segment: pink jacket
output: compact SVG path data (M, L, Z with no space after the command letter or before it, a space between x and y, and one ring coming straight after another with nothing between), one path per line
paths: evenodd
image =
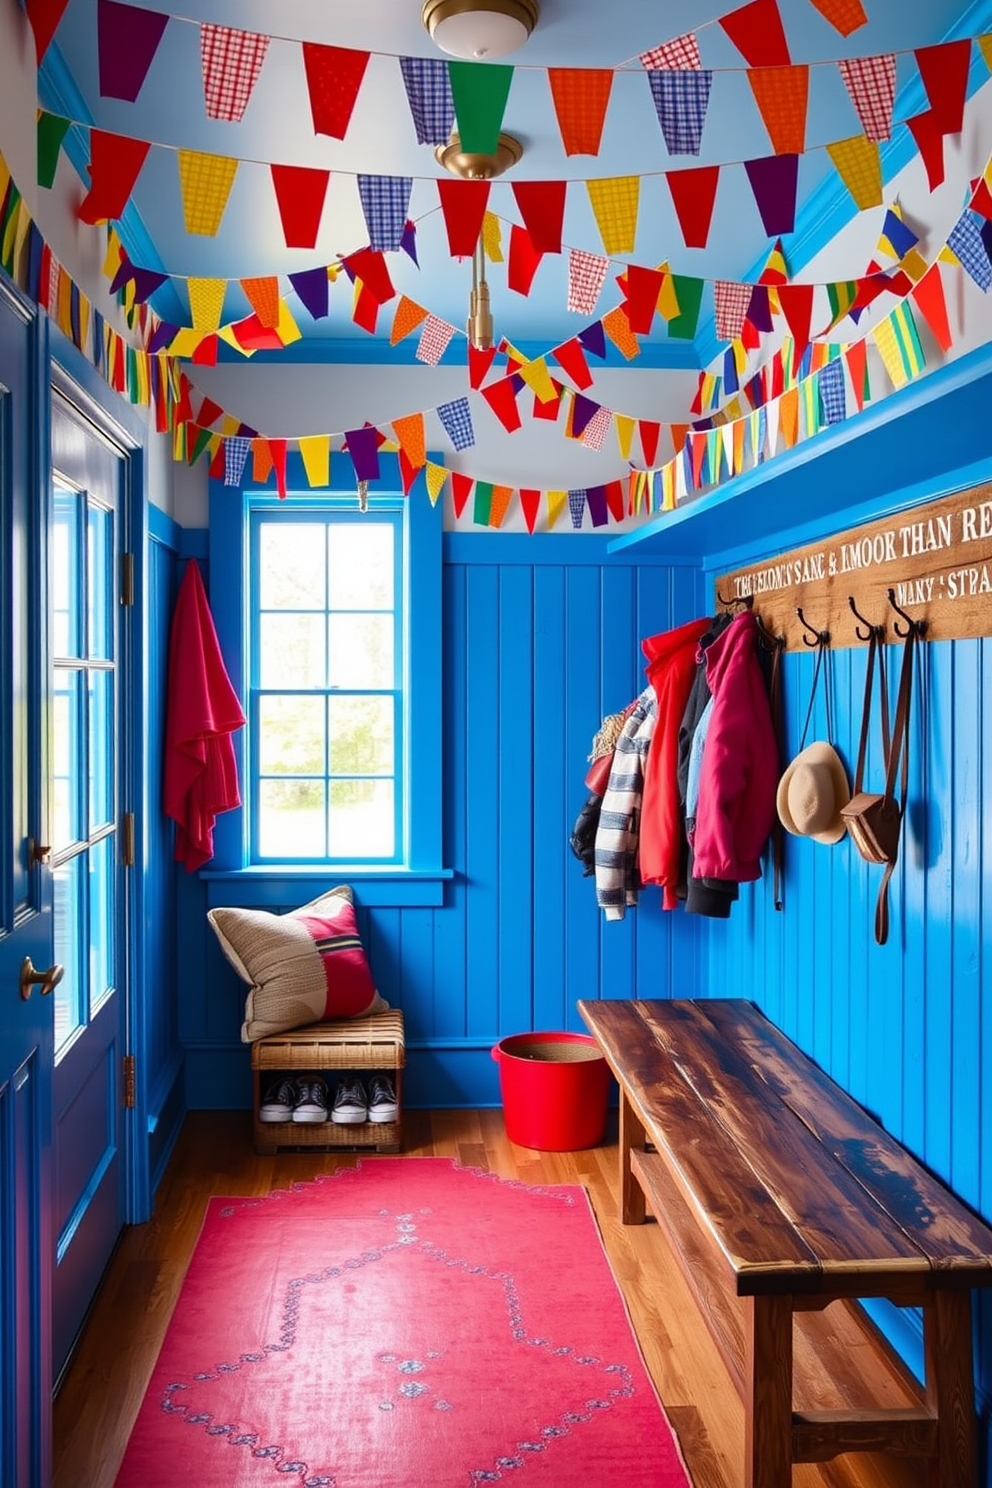
M760 857L775 820L777 784L781 773L765 681L756 652L757 634L754 613L744 610L705 651L707 677L713 698L713 710L703 752L694 840L693 876L743 882L760 878Z

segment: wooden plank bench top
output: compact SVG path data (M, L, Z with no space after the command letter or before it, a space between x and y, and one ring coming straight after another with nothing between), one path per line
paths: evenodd
M992 1231L761 1014L752 1003L737 998L663 1001L581 1001L578 1010L606 1056L621 1089L620 1157L622 1219L641 1223L651 1208L681 1262L746 1405L748 1488L786 1488L794 1461L822 1460L843 1451L886 1449L932 1457L941 1488L977 1488L971 1346L970 1288L992 1286ZM792 1409L791 1334L793 1313L822 1308L837 1300L869 1297L923 1308L927 1377L919 1411L795 1413ZM716 1282L730 1295L724 1305L714 1293Z

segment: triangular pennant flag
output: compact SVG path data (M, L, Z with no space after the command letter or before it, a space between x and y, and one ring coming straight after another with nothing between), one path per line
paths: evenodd
M566 155L598 155L614 76L613 69L570 69L548 68L548 81Z
M224 484L228 486L239 486L240 484L251 442L248 438L240 437L232 437L225 440L223 444L225 465L224 470Z
M35 39L36 59L39 65L51 42L67 4L69 0L25 0L25 8Z
M719 24L751 67L777 67L790 65L791 58L776 0L751 0L751 2L720 18Z
M562 233L567 185L565 181L514 182L512 186L513 193L531 241L535 249L548 253L560 253L562 249Z
M818 374L818 384L822 421L824 425L829 426L843 421L847 417L844 372L843 364L838 358L826 364Z
M410 492L420 470L412 464L401 446L397 455L403 492L404 496L409 496Z
M352 322L372 335L375 334L380 303L376 297L360 279L356 278L354 282L354 295L352 313Z
M569 489L567 493L569 511L573 529L577 530L581 528L586 507L586 490L582 488Z
M812 284L794 284L780 287L779 294L782 310L798 349L802 350L808 345L810 338L810 329L815 288Z
M289 274L290 282L298 297L315 321L327 316L329 299L328 292L328 275L325 267Z
M514 71L513 66L491 62L482 63L450 60L448 66L460 147L465 153L495 155L510 86Z
M94 224L119 218L123 212L149 150L149 142L116 135L93 129L90 133L90 189L78 208L78 216L81 221Z
M452 472L452 492L454 513L456 517L460 517L464 511L474 483L472 478L461 472Z
M578 388L582 390L592 385L593 379L580 343L576 337L553 349L551 354Z
M661 427L660 423L643 419L638 422L639 435L645 467L654 467L656 459Z
M898 388L923 371L925 367L925 360L911 307L905 300L873 331L875 341L894 386Z
M475 494L473 512L473 520L476 525L489 526L493 487L492 483L483 481L475 481Z
M852 392L859 411L870 398L867 358L867 341L863 338L849 345L845 353L845 359L848 369Z
M454 123L454 106L447 64L444 59L400 57L399 62L418 144L447 145Z
M781 155L744 161L745 167L766 233L772 238L794 231L798 172L798 155Z
M646 70L699 70L701 66L699 47L695 33L689 32L640 54L638 59Z
M773 248L758 281L761 285L776 286L788 282L788 273L782 244L779 238Z
M992 285L992 264L985 246L978 220L972 212L966 210L955 225L948 238L948 244L961 265L982 291L987 293Z
M854 280L827 284L827 292L831 310L831 318L828 330L832 330L847 316L855 302L857 293L857 285Z
M254 438L252 442L252 480L254 484L265 485L273 468L273 463L268 441L262 438Z
M382 253L367 247L350 254L342 260L342 265L350 276L361 280L380 305L386 303L395 297L396 292L391 280L385 259Z
M658 301L658 311L666 321L670 321L678 316L680 309L673 278L667 262L659 266L663 276Z
M269 45L269 36L211 23L200 23L201 66L206 112L209 118L233 122L241 122L260 73Z
M707 244L720 174L719 165L664 172L672 198L685 246L705 248Z
M992 73L992 34L980 34L975 38L977 42L984 61L990 73Z
M456 452L475 446L474 431L468 399L464 397L439 405L436 410L437 414Z
M900 261L919 243L919 237L904 220L898 208L889 208L886 212L877 245L878 251Z
M963 39L917 49L915 55L937 128L944 134L957 134L962 130L971 51L970 39Z
M745 329L750 325L757 335L770 332L773 328L769 300L769 288L765 285L758 283L752 286L746 314ZM751 349L761 343L756 339Z
M267 327L277 327L279 322L279 282L277 276L268 276L240 280L240 285L261 324Z
M612 423L613 416L610 409L603 407L599 407L584 429L582 435L582 441L585 446L597 452L601 450Z
M202 427L210 428L223 413L222 407L209 398L204 397L195 421Z
M428 315L428 311L405 296L400 297L394 316L390 336L390 344L394 346L424 321Z
M949 324L946 301L939 265L935 263L913 288L912 297L923 315L939 347L945 354L950 350L953 339Z
M416 360L436 366L455 333L455 327L433 315L429 314L423 325L416 353Z
M563 402L564 385L552 377L551 381L554 395L553 399L543 403L535 394L532 406L532 418L547 422L557 422Z
M132 103L136 101L169 20L169 15L121 3L116 0L97 0L97 21L99 92L101 96L119 99Z
M827 144L826 149L859 211L883 204L882 168L878 144L860 133L848 139Z
M594 309L603 285L609 266L609 260L583 250L569 249L568 311L589 315Z
M288 448L288 441L284 439L269 439L269 446L273 467L275 471L278 496L282 500L287 499L287 476L286 472Z
M497 354L497 348L493 346L484 349L478 348L469 341L468 350L469 384L472 389L476 390L480 389Z
M678 316L671 319L668 324L668 337L691 340L695 337L699 316L703 290L705 281L699 278L673 274L672 278L680 308Z
M616 306L604 315L601 322L604 332L627 360L631 360L640 354L640 347L630 327L625 308L621 306Z
M581 394L573 394L571 416L567 430L568 436L574 439L580 439L586 427L600 408L599 404Z
M805 65L756 68L748 69L748 80L776 155L800 154L804 152L808 100L809 68Z
M415 469L421 468L426 462L425 429L423 413L415 413L392 420L392 428L403 453Z
M623 485L619 479L606 484L605 491L608 508L615 521L619 522L623 520L625 515Z
M500 528L504 519L512 498L513 488L508 486L494 485L492 489L489 518L489 525L494 528Z
M369 59L370 52L304 42L302 47L314 132L339 139L344 139Z
M519 496L528 532L533 534L540 508L541 494L540 490L520 488Z
M178 164L186 233L214 237L219 229L238 166L237 158L206 154L180 149L178 153Z
M631 264L626 270L624 291L626 299L625 308L631 331L641 335L650 333L657 307L663 276L661 271Z
M534 393L540 403L557 403L558 397L555 383L551 376L545 359L541 357L524 365L520 370L520 374L526 384Z
M509 289L525 296L529 295L535 275L544 253L534 246L526 229L515 224L511 228L507 281Z
M446 481L448 473L445 468L429 461L426 467L426 479L428 491L432 506L435 505ZM452 482L453 492L457 481L464 478L454 474ZM456 515L460 515L460 509L456 507Z
M412 187L412 177L365 175L359 174L357 178L360 198L369 235L369 243L372 250L383 252L399 250L406 224Z
M608 512L605 486L594 486L586 489L585 494L586 503L588 507L592 524L595 529L608 524Z
M483 249L487 258L493 263L504 263L504 257L502 245L502 232L500 220L495 214L487 209L483 217L482 236Z
M646 73L658 120L669 154L698 156L709 103L713 75L711 71L655 71Z
M478 242L487 205L491 183L487 180L439 180L436 185L445 222L450 252L453 257L471 257Z
M896 78L896 59L893 53L873 56L845 59L838 62L839 69L865 135L876 143L891 137Z
M867 23L867 16L860 0L810 0L814 6L840 34L846 37Z
M752 286L734 281L716 280L714 284L715 328L718 340L732 341L739 337L752 293Z
M301 437L298 442L301 456L310 489L322 488L328 486L330 477L330 435L325 435Z
M987 220L992 220L992 194L988 181L982 177L975 183L969 205L977 212Z
M49 189L53 186L57 169L61 146L70 125L70 120L40 110L37 125L37 185Z
M636 176L617 178L600 178L586 180L586 187L606 253L612 257L633 253L637 226L640 178Z
M564 490L550 490L546 493L547 501L547 530L550 531L554 529L565 507L569 494Z
M587 355L592 355L604 361L606 355L606 337L601 321L595 321L581 330L578 334L578 339L582 348Z
M634 430L636 425L636 420L632 417L617 413L614 417L614 424L620 456L624 461L629 461Z
M514 432L521 427L522 421L517 403L513 378L506 377L481 390L483 397L507 432Z
M346 431L345 441L354 466L356 479L370 481L378 479L380 474L378 429L367 425L360 428Z
M945 177L944 146L944 133L941 129L937 115L931 109L923 113L907 118L905 122L912 132L925 167L930 191L934 192L943 184Z

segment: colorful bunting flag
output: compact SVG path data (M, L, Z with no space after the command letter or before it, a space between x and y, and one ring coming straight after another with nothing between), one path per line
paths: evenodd
M802 154L805 149L805 135L808 98L809 70L807 65L785 67L748 69L748 81L776 154Z
M751 67L771 67L790 66L791 59L778 7L777 0L751 0L751 2L720 18L719 24Z
M492 489L489 518L489 525L494 528L501 527L512 498L513 488L508 486L494 485Z
M90 190L78 208L78 216L81 221L94 224L119 218L123 213L150 147L147 142L92 129L90 133Z
M370 425L345 432L345 442L353 463L357 481L372 481L378 479L380 474L378 429Z
M827 292L831 310L831 318L828 330L834 329L849 313L856 300L857 290L857 281L832 282L827 285Z
M417 360L436 366L455 333L455 327L430 313L424 322L415 355Z
M582 441L585 446L597 452L601 450L606 437L612 424L613 413L608 408L600 406L586 425L581 436Z
M809 343L815 286L811 284L781 286L778 292L782 310L797 348L801 350L805 349Z
M702 67L696 34L690 32L640 54L639 59L646 70L698 70Z
M669 153L673 155L698 155L707 113L713 74L710 70L686 71L653 70L646 73L659 124Z
M507 283L509 289L524 296L529 295L535 274L543 256L543 252L535 247L526 229L514 224L511 229Z
M867 23L867 16L860 0L811 0L812 4L835 28L839 33L846 37Z
M111 0L97 0L97 23L99 91L101 96L119 99L132 103L136 101L169 20L168 15Z
M615 306L602 317L601 324L604 332L627 360L631 360L640 354L640 347L631 329L624 306Z
M887 209L877 244L877 251L901 261L920 241L919 237L903 218L898 207Z
M954 253L961 265L982 291L987 293L992 285L992 265L982 237L979 222L974 213L966 209L948 236L948 245Z
M56 174L61 146L70 125L70 120L40 110L37 125L37 184L49 190L53 186Z
M573 528L577 530L581 528L586 505L586 490L583 488L569 489L567 495L570 516Z
M637 226L640 178L636 175L618 178L587 179L586 187L606 253L612 256L620 256L633 252Z
M275 192L285 241L287 247L313 248L316 243L330 174L328 170L319 168L272 164L270 171Z
M415 413L410 415L393 419L392 428L401 449L413 467L419 470L426 462L426 453L424 417L422 413Z
M241 279L240 285L259 320L262 325L268 327L277 327L279 322L279 282L276 276Z
M598 155L614 74L613 69L571 69L549 68L547 76L566 156L579 154Z
M619 453L622 460L629 461L634 430L636 425L636 420L632 417L617 413L614 417L614 425Z
M465 152L495 156L509 90L514 70L511 65L450 60L448 66L460 147Z
M502 244L502 230L499 217L487 209L484 215L482 229L482 240L484 252L491 263L502 263L504 259Z
M372 249L380 252L395 251L400 248L406 224L412 187L412 178L359 174L357 178L360 198Z
M876 143L891 137L896 78L896 59L893 53L865 57L845 59L838 62L839 69L865 135Z
M917 115L909 117L905 121L912 133L926 170L930 193L935 191L943 184L945 177L944 148L944 135L937 115L932 109Z
M579 389L583 390L591 386L594 380L587 364L581 344L577 338L573 338L553 349L551 354Z
M476 525L489 526L493 489L492 482L476 481L473 511L473 520Z
M951 348L953 338L950 329L945 295L939 265L935 263L915 285L911 293L914 301L924 317L941 351L946 354Z
M520 488L519 496L528 532L533 534L540 508L541 494L540 490Z
M428 492L432 506L435 505L446 481L448 473L444 466L440 466L433 462L428 462L426 468L426 480ZM453 489L454 481L458 479L457 474L453 479ZM456 510L456 515L461 514Z
M471 257L478 242L488 201L491 183L487 180L439 180L437 187L452 257Z
M794 231L798 175L798 155L780 155L744 161L745 167L765 231L772 238Z
M715 322L716 334L719 340L732 341L739 337L751 297L751 285L742 283L717 279L714 284Z
M563 181L515 182L512 186L513 193L530 238L535 248L547 253L560 253L562 249L562 233L567 183Z
M301 456L310 489L326 488L329 484L331 455L330 448L330 436L326 435L300 437L298 443Z
M664 276L661 270L631 264L619 279L625 294L625 310L631 331L638 334L649 334L656 314Z
M245 437L235 436L224 440L224 456L225 460L224 479L224 484L228 486L239 486L251 444L251 440Z
M609 519L605 486L601 485L587 488L585 495L593 527L597 528L606 525Z
M847 365L853 396L859 411L863 408L865 403L871 399L867 357L867 340L863 338L846 347L844 358Z
M35 39L37 63L40 64L51 42L69 0L25 0L25 8Z
M925 360L912 311L908 302L903 302L871 332L893 386L899 389L925 368Z
M471 477L457 471L452 473L452 494L455 517L461 517L474 483ZM428 467L428 476L430 473L430 467Z
M917 49L915 55L936 125L942 134L957 134L962 130L971 51L970 39L963 39Z
M438 406L436 412L456 451L461 451L475 445L474 432L468 399L463 397Z
M524 365L519 372L526 384L534 393L540 404L558 403L557 385L551 375L545 359L541 356Z
M206 112L209 118L235 122L241 121L260 73L269 45L269 36L211 23L200 23L201 66Z
M289 274L290 283L297 295L314 320L327 317L329 305L328 287L329 283L327 269L318 267L314 269Z
M303 42L302 49L313 123L314 132L344 140L369 58L370 52Z
M508 434L516 431L522 426L513 377L504 377L480 390L483 397Z
M846 414L845 380L843 362L838 358L826 364L818 374L818 385L822 418L823 423L828 426L844 421Z
M447 145L454 123L454 105L447 62L440 58L399 57L399 61L408 102L415 129L418 144Z
M550 490L546 493L547 503L547 530L551 531L555 527L568 499L568 493L564 490Z
M704 279L681 275L671 275L680 308L678 315L668 321L668 337L692 340L696 334L704 285Z
M707 244L720 174L720 165L714 165L665 172L665 178L669 188L685 246L705 248Z
M428 311L405 296L401 296L394 315L390 336L390 345L394 346L408 335L428 317Z
M594 309L603 285L609 266L609 260L583 250L569 249L569 271L567 305L569 311L582 314L590 314Z
M883 196L882 171L878 144L860 133L848 139L831 143L826 146L827 151L858 209L865 210L882 204Z
M471 389L476 390L481 388L497 353L496 345L488 348L479 348L468 342L468 353L469 381Z

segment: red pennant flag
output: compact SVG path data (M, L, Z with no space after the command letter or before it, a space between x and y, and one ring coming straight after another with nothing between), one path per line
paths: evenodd
M944 133L933 110L929 110L921 114L907 118L906 122L914 137L926 170L930 192L935 191L945 180L944 152Z
M560 253L562 249L562 234L567 182L563 181L513 183L512 189L525 226L535 248L547 253Z
M511 228L507 277L508 288L526 297L530 292L536 271L543 257L543 251L535 247L526 229L515 224Z
M810 339L810 328L815 287L813 284L793 285L780 286L777 292L783 313L796 344L797 356L802 354Z
M283 439L269 439L269 450L276 476L277 492L280 499L287 499L287 488L286 468L287 462L287 441Z
M992 220L992 192L984 178L980 178L974 183L970 206L986 220Z
M150 142L115 135L92 129L90 141L90 190L79 206L77 215L82 222L94 224L119 218L123 212L150 147Z
M470 387L475 390L480 389L497 353L497 348L493 346L484 350L477 348L469 341L468 348L468 362Z
M742 327L740 339L745 350L754 350L761 346L761 333L750 318L746 316Z
M703 464L707 450L707 441L705 431L691 435L689 439L691 459L693 488L698 489L702 483L701 477Z
M664 172L686 247L706 247L711 223L720 171L719 165L715 165Z
M226 454L224 442L222 439L218 444L209 464L209 476L214 479L223 479L226 469Z
M360 285L359 292L355 300L352 315L353 323L374 336L376 327L380 303L376 297L365 284L359 281Z
M314 248L318 234L330 172L324 169L286 165L270 165L270 171L278 205L286 247Z
M623 484L619 479L606 485L605 491L608 508L615 521L619 522L623 520L625 515Z
M911 293L914 300L922 313L942 352L948 352L952 344L952 336L949 324L945 295L938 263L934 263L928 271L914 287Z
M370 53L303 41L302 48L313 121L314 133L344 139L369 58Z
M255 314L233 324L230 328L239 345L245 350L282 350L285 344L280 337L276 328L265 325Z
M565 152L568 156L579 154L598 155L614 74L613 69L569 69L549 68L548 78Z
M34 35L36 46L36 59L39 64L47 51L69 0L26 0L26 10Z
M532 418L552 422L557 422L561 408L563 387L556 379L551 378L556 396L542 403L536 394L533 401Z
M219 338L217 334L209 334L202 339L192 355L191 360L194 365L214 366L217 362L219 343Z
M701 372L698 377L696 392L690 406L690 412L697 417L702 414L702 398L705 374Z
M943 134L958 134L963 126L963 115L970 63L971 41L967 39L917 49L915 55L930 105L938 127Z
M789 66L791 62L788 46L776 0L752 0L752 2L721 18L720 25L751 67L770 67Z
M520 428L522 424L512 378L506 377L481 390L483 396L507 432L514 432Z
M639 434L645 467L650 468L654 467L656 459L661 427L660 423L646 420L639 420Z
M453 257L469 257L473 254L480 235L488 201L491 183L487 180L439 180L437 184L439 197L447 231L450 252Z
M663 271L632 264L627 267L625 278L625 309L631 331L636 334L650 334L664 278Z
M808 100L809 70L807 65L784 67L767 67L748 70L748 80L776 155L803 154L805 150L805 135Z
M589 369L582 346L577 337L553 349L551 354L578 388L582 390L592 385L594 379Z
M359 278L380 306L395 298L396 292L390 277L384 254L369 247L365 247L350 254L342 260L344 266L354 277Z
M857 287L854 301L851 308L862 310L871 305L875 299L889 288L889 282L885 275L877 273L868 275L856 281Z
M197 424L202 428L209 428L224 412L223 408L211 399L204 397L196 419Z
M472 490L474 482L472 478L460 472L451 471L451 485L454 511L456 518L461 516Z
M519 494L527 528L529 533L533 534L539 512L542 492L538 490L520 488Z
M192 386L184 372L180 374L179 396L176 404L174 417L176 425L192 421L193 417L191 397Z
M867 366L867 338L862 338L850 345L846 353L846 359L855 400L860 411L864 405L865 386Z
M402 446L398 452L398 459L404 496L408 496L421 467L414 466Z

